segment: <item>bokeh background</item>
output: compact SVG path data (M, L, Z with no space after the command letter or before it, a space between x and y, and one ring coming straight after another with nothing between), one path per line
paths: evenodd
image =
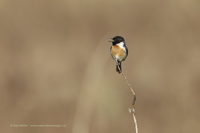
M0 0L0 100L0 132L5 133L42 133L47 130L50 133L60 132L67 133L131 133L135 132L132 115L128 113L133 97L123 77L115 72L115 63L110 54L110 48L111 44L107 39L117 35L124 36L129 50L129 56L122 64L123 73L125 74L136 93L137 98L136 103L136 115L140 133L187 133L200 131L200 19L199 15L200 11L200 4L199 0L161 0L109 0L105 1L99 0L58 0L54 1L44 0L36 0L32 1L24 0ZM64 127L31 127L31 125L67 125ZM29 125L27 127L12 127L21 124Z

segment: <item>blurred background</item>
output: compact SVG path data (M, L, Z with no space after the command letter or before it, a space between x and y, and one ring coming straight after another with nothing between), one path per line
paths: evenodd
M131 114L127 113L131 105L133 97L125 81L122 76L115 72L115 62L110 55L110 48L111 44L107 39L119 35L125 38L129 52L129 56L122 64L123 73L125 74L136 93L137 98L135 107L139 130L140 133L179 133L200 132L200 58L200 4L199 0L179 0L175 1L171 0L110 0L104 1L98 0L94 1L88 0L83 1L79 0L58 0L54 1L44 0L36 0L32 1L22 0L0 0L0 100L0 132L5 133L42 133L47 130L50 133L60 132L71 133L131 133L135 132L134 123ZM31 125L66 125L62 127L31 127ZM27 127L16 127L16 125L20 126L21 123L29 126Z

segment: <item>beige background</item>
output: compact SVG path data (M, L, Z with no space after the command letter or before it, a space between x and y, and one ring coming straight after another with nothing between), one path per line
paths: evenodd
M0 133L42 133L45 131L49 133L127 133L134 133L134 124L131 116L128 112L128 108L131 107L132 97L131 93L122 76L115 72L115 61L111 58L109 50L111 45L108 41L108 38L120 35L125 38L129 51L129 55L125 62L122 63L122 69L135 91L137 96L136 107L136 115L140 133L187 133L200 131L200 19L199 15L200 11L200 4L199 0L161 0L109 0L105 1L99 0L57 0L53 1L45 0L36 0L32 1L24 0L0 0L0 100ZM34 127L30 127L32 125L47 125L66 125L66 127ZM15 125L25 124L29 126L27 127L9 127Z

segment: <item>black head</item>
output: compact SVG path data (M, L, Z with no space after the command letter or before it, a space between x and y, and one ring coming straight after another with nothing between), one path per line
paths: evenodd
M119 36L115 36L115 37L110 39L110 42L114 43L113 44L113 45L117 44L121 42L124 42L125 41L123 37Z

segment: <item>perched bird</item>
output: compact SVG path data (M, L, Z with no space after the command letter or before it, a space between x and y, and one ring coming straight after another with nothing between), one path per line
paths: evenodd
M111 54L112 58L116 61L116 72L118 72L120 74L122 71L121 66L121 62L125 60L128 55L128 50L126 46L124 38L120 36L115 36L114 38L110 38L109 42L112 42L112 45L110 49Z

